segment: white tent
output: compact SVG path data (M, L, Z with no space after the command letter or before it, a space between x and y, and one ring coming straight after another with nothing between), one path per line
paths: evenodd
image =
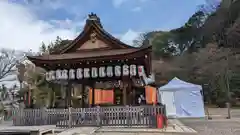
M188 117L205 117L203 98L203 97L201 93L202 89L202 86L189 83L181 80L175 77L174 79L173 79L167 84L163 86L158 89L158 95L159 101L166 105L166 110L168 118L169 117L175 117L179 118Z

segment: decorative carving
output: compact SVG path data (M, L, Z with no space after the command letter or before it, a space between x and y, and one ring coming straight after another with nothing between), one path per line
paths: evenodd
M97 40L97 34L94 32L90 34L90 39L92 43L95 43Z
M94 42L96 43L93 43L89 38L89 40L85 42L82 46L77 49L78 50L90 50L92 49L105 48L110 46L108 45L102 41L98 39Z

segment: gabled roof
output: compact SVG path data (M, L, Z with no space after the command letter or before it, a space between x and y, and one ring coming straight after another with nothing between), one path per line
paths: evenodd
M104 50L86 51L80 52L82 53L76 52L72 53L56 54L49 55L35 56L27 56L27 58L31 61L36 64L37 61L50 61L55 62L63 60L80 60L78 59L85 60L91 60L104 59L109 58L107 59L112 59L115 57L119 57L123 58L133 56L137 56L140 54L147 54L145 53L152 50L152 46L146 46L148 47L138 48L119 49Z
M72 63L80 61L94 60L94 61L98 60L113 59L128 59L141 57L145 55L150 53L152 50L152 46L148 46L134 47L128 45L122 42L118 39L114 37L103 29L100 20L94 13L90 14L88 20L87 18L86 24L81 34L76 38L55 53L49 54L45 54L38 56L27 56L28 59L36 65L41 66L41 64L46 63L53 63L68 62Z
M65 46L60 52L61 54L66 53L71 53L75 52L80 51L79 48L86 42L90 40L92 34L94 33L96 38L102 41L108 45L103 47L104 51L106 49L125 49L136 48L131 46L130 46L122 42L118 39L113 36L103 29L100 19L96 14L91 13L86 21L86 23L83 30L79 35L79 36L75 38L72 42ZM82 51L91 50L97 49L95 48L91 49L91 48L87 49L83 49Z

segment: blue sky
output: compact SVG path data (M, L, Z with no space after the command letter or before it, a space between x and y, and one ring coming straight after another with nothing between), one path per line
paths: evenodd
M22 50L30 49L37 52L39 47L42 42L48 43L55 39L57 35L65 39L71 39L77 36L81 31L87 16L90 12L96 13L101 19L103 25L106 30L126 43L131 44L133 39L136 39L139 33L157 30L167 30L178 27L185 23L190 16L197 10L197 6L204 4L204 0L0 0L0 14L3 22L0 22L0 47L4 47Z
M178 27L184 23L196 10L198 5L204 4L204 0L47 0L43 1L42 3L32 0L34 2L25 3L21 3L24 5L34 10L40 19L47 20L63 20L67 19L76 21L80 21L86 18L86 15L92 12L96 13L101 18L105 28L112 33L123 33L130 29L134 31L149 31L158 29L161 30L166 30ZM49 4L49 1L51 1L52 4Z

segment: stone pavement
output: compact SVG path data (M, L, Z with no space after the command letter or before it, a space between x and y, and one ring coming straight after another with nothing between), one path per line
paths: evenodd
M171 119L167 122L169 122L169 126L165 129L161 129L143 128L137 128L131 127L131 128L111 127L104 127L100 128L94 133L95 135L106 134L125 134L157 134L161 134L178 133L196 133L194 134L198 133L193 129L183 124L183 123L176 119Z
M192 133L196 134L196 131L191 128L184 125L183 123L176 119L173 119L169 120L170 125L165 129L160 129L142 128L138 128L130 127L132 128L122 127L100 127L102 128L94 127L81 127L69 129L57 134L58 135L109 135L115 134L124 135L138 135L136 134L147 135L154 134L159 135L170 134L175 133L173 134L182 133Z
M57 134L58 135L90 135L94 133L98 128L99 127L76 127L78 128L73 128L69 129Z
M26 133L30 133L33 134L31 133L42 135L43 133L52 132L55 127L55 125L51 125L37 126L14 126L4 125L0 125L0 134L3 134L8 133L8 134L12 133L13 134L24 133L28 134Z

